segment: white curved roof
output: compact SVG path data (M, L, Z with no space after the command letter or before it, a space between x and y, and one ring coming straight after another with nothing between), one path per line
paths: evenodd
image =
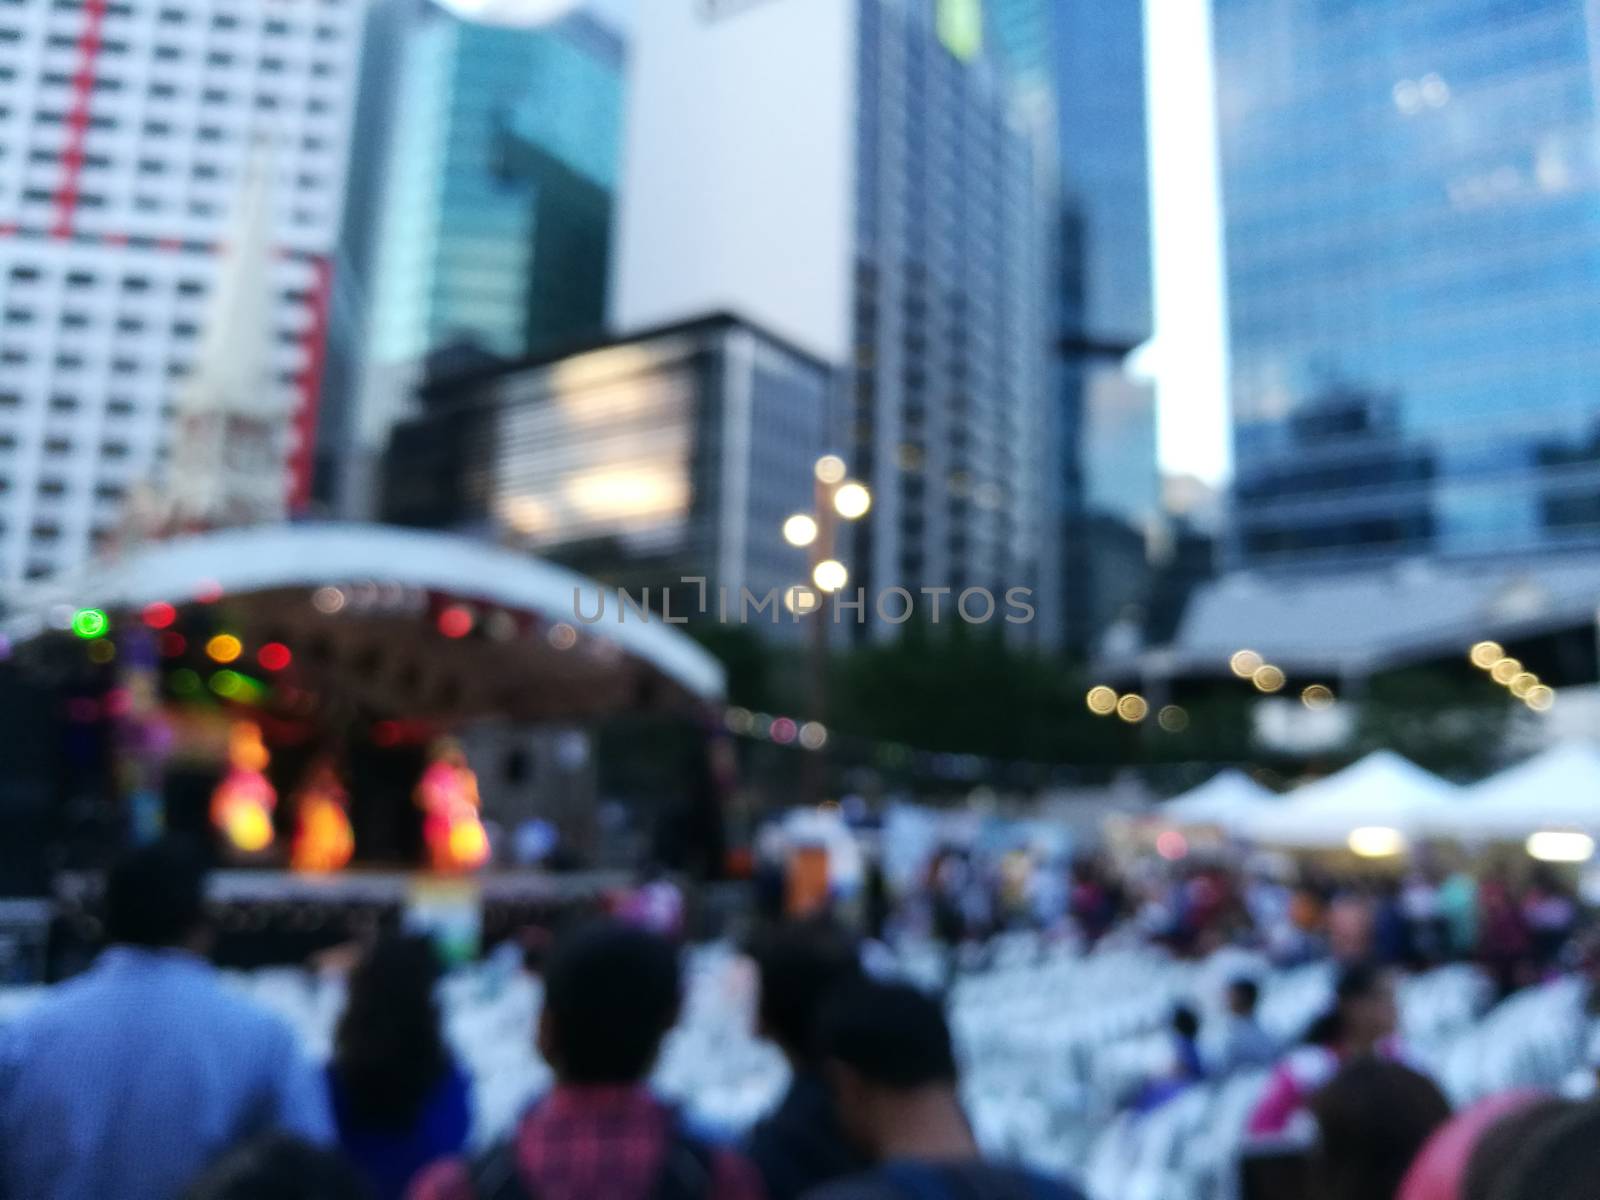
M1460 796L1460 789L1391 751L1377 751L1336 773L1299 788L1285 800L1259 812L1248 823L1248 832L1255 840L1268 843L1309 846L1340 846L1354 829L1371 826L1394 828L1408 834L1420 832L1426 824L1450 812Z
M1437 832L1467 837L1520 839L1539 830L1576 829L1600 833L1600 750L1586 743L1561 744L1487 779L1467 790L1464 801L1437 823Z
M1279 802L1274 794L1237 769L1229 768L1220 772L1204 783L1161 806L1158 811L1161 818L1174 824L1200 826L1213 825L1230 830L1241 827L1258 813L1272 809Z
M602 623L581 622L575 614L575 596L582 596L582 613L592 618L604 585L533 557L453 535L381 525L345 523L319 523L269 526L213 532L149 545L119 558L94 562L82 571L26 589L0 631L18 643L48 630L50 610L57 605L133 610L158 601L181 603L213 589L235 594L372 581L451 594L541 616L601 636L702 700L715 701L724 696L725 674L721 664L688 636L653 617L647 622L634 611L619 622L616 595L610 594Z

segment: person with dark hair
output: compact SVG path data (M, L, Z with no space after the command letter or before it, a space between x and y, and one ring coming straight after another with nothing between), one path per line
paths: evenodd
M359 963L350 978L346 1006L336 1031L334 1054L327 1073L334 1115L342 1145L371 1183L376 1200L400 1200L417 1171L438 1159L460 1152L467 1142L472 1120L469 1079L453 1060L443 1038L434 992L440 975L440 963L432 942L420 936L380 940Z
M1600 1104L1592 1101L1559 1113L1550 1112L1525 1126L1520 1144L1505 1147L1508 1152L1491 1190L1484 1193L1484 1200L1592 1200L1600 1190Z
M853 939L832 922L814 921L778 926L757 936L749 949L759 974L758 1033L778 1045L791 1069L791 1084L776 1109L756 1124L748 1139L748 1152L764 1180L770 1200L793 1200L810 1188L858 1170L864 1164L846 1141L821 1069L817 1045L818 1019L824 1002L835 988L860 976L859 954Z
M105 889L105 927L112 942L86 974L54 988L44 1000L0 1029L0 1195L46 1200L116 1197L120 1200L171 1200L203 1167L238 1141L279 1129L322 1143L333 1139L326 1089L287 1025L227 988L202 956L210 941L204 910L204 864L195 847L167 839L135 851L113 867Z
M949 1029L939 1002L908 985L862 979L842 985L825 1007L820 1023L820 1050L846 1132L875 1167L870 1171L814 1189L807 1200L912 1200L924 1196L958 1196L971 1200L1080 1200L1075 1190L1018 1167L984 1161L958 1097L958 1071Z
M1251 1135L1272 1136L1282 1134L1305 1108L1309 1097L1333 1078L1343 1064L1368 1055L1391 1059L1398 1057L1398 1049L1392 1042L1399 1020L1390 974L1364 964L1345 967L1337 981L1334 1006L1314 1023L1306 1044L1297 1048L1276 1065L1264 1095L1250 1116L1248 1127Z
M616 921L603 921L578 928L557 940L544 973L545 995L537 1033L538 1047L555 1074L555 1088L523 1115L511 1137L470 1164L453 1158L424 1171L410 1191L413 1200L744 1200L761 1200L763 1193L755 1169L740 1155L711 1147L689 1133L674 1111L650 1094L645 1084L664 1038L678 1017L681 981L677 950L665 937Z
M338 1153L284 1135L273 1135L248 1143L225 1156L184 1193L183 1200L374 1200L374 1195L357 1169Z
M1405 1066L1365 1056L1349 1063L1309 1100L1309 1109L1317 1122L1318 1134L1309 1169L1309 1194L1312 1200L1395 1200L1404 1176L1428 1138L1450 1118L1450 1105L1433 1080Z
M1216 1054L1216 1066L1219 1073L1226 1074L1241 1070L1269 1067L1277 1060L1278 1045L1259 1023L1256 1014L1259 1001L1259 985L1252 979L1240 976L1228 984L1225 997L1226 1012Z
M1540 1123L1572 1107L1572 1103L1531 1089L1495 1093L1462 1110L1432 1134L1410 1165L1397 1193L1399 1200L1487 1200L1499 1177L1501 1164L1511 1158L1513 1148L1520 1145Z

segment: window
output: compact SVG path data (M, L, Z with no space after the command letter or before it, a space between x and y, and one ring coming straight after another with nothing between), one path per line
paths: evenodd
M38 486L39 495L44 496L59 497L65 495L67 488L65 481L59 478L52 477L41 480Z
M75 371L81 369L85 362L83 355L76 352L61 352L55 356L55 365L58 370L65 371Z
M107 404L107 411L109 415L120 417L130 416L136 411L136 404L131 400L124 397L117 397L109 400Z
M130 449L127 443L118 441L106 441L101 444L100 451L105 458L112 459L120 459L128 456Z
M124 315L118 319L116 327L119 333L137 333L145 330L145 322L137 317Z
M53 457L61 457L70 453L72 449L72 444L69 438L59 436L47 438L43 445L46 455Z
M91 287L96 283L96 277L93 272L81 270L75 270L67 273L65 281L68 288L74 290L80 290Z

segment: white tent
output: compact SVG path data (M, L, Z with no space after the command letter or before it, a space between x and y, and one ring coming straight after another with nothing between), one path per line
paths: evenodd
M1556 746L1465 791L1462 802L1447 811L1429 816L1431 832L1470 839L1519 840L1542 830L1578 830L1600 834L1600 750L1589 744L1571 743Z
M1394 830L1407 837L1424 833L1428 816L1456 806L1459 789L1391 751L1377 751L1334 775L1301 787L1283 801L1259 812L1247 822L1244 832L1258 842L1310 848L1343 847L1354 830L1364 828Z
M1231 832L1242 828L1258 813L1277 804L1275 795L1239 770L1229 768L1220 772L1204 783L1161 806L1158 810L1158 818L1171 824L1189 827L1211 826Z

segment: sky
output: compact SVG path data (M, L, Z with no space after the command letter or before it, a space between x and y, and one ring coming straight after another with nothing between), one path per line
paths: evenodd
M1220 217L1214 146L1209 0L1143 0L1145 7L1156 337L1136 354L1135 367L1157 384L1159 457L1164 472L1193 475L1213 485L1227 479L1231 465L1227 418L1226 322L1223 295ZM624 29L638 0L446 0L487 15L517 13L529 18L549 17L582 4ZM1090 0L1121 4L1129 0Z

